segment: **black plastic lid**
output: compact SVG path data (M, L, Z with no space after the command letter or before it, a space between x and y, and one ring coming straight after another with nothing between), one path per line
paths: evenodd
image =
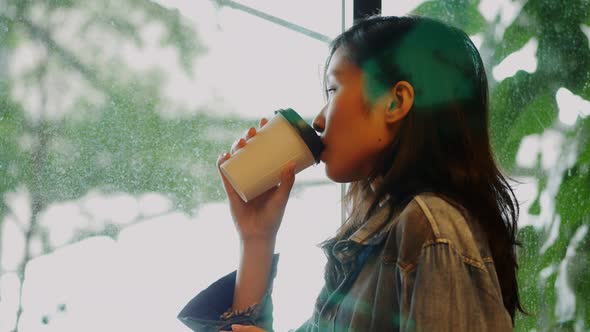
M320 156L324 146L320 138L312 127L302 119L300 115L290 108L286 109L282 109L275 111L275 114L279 113L297 130L309 149L311 151L316 162L316 164L320 162Z

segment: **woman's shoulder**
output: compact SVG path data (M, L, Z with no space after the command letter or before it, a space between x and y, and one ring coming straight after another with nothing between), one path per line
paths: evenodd
M425 248L432 246L442 246L453 250L466 259L472 260L477 264L484 264L490 255L488 246L480 226L460 204L442 195L433 193L423 193L414 197L403 209L394 222L385 245L385 255L389 255L388 259L394 259L400 264L413 264L418 259Z

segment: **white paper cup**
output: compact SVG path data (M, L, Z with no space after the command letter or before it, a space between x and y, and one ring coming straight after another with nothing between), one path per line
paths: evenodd
M281 171L293 160L296 164L295 172L298 173L311 165L319 163L319 159L323 145L319 137L313 129L292 109L280 110L275 112L275 116L257 132L253 138L249 139L246 146L240 149L221 165L221 170L239 196L246 202L258 196L276 185L280 182Z

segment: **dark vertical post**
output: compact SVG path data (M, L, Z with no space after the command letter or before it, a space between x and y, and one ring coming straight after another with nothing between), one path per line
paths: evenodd
M359 20L371 15L377 14L381 14L382 6L382 0L353 0L353 14L354 24L356 24Z

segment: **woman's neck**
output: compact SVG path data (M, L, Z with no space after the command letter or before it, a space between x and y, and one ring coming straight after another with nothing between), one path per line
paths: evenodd
M383 177L381 176L377 176L372 182L371 180L370 186L372 190L372 194L370 198L371 199L372 199L376 198L377 192L381 187L383 183ZM387 194L382 198L379 203L379 206L381 206L390 198L389 194Z

